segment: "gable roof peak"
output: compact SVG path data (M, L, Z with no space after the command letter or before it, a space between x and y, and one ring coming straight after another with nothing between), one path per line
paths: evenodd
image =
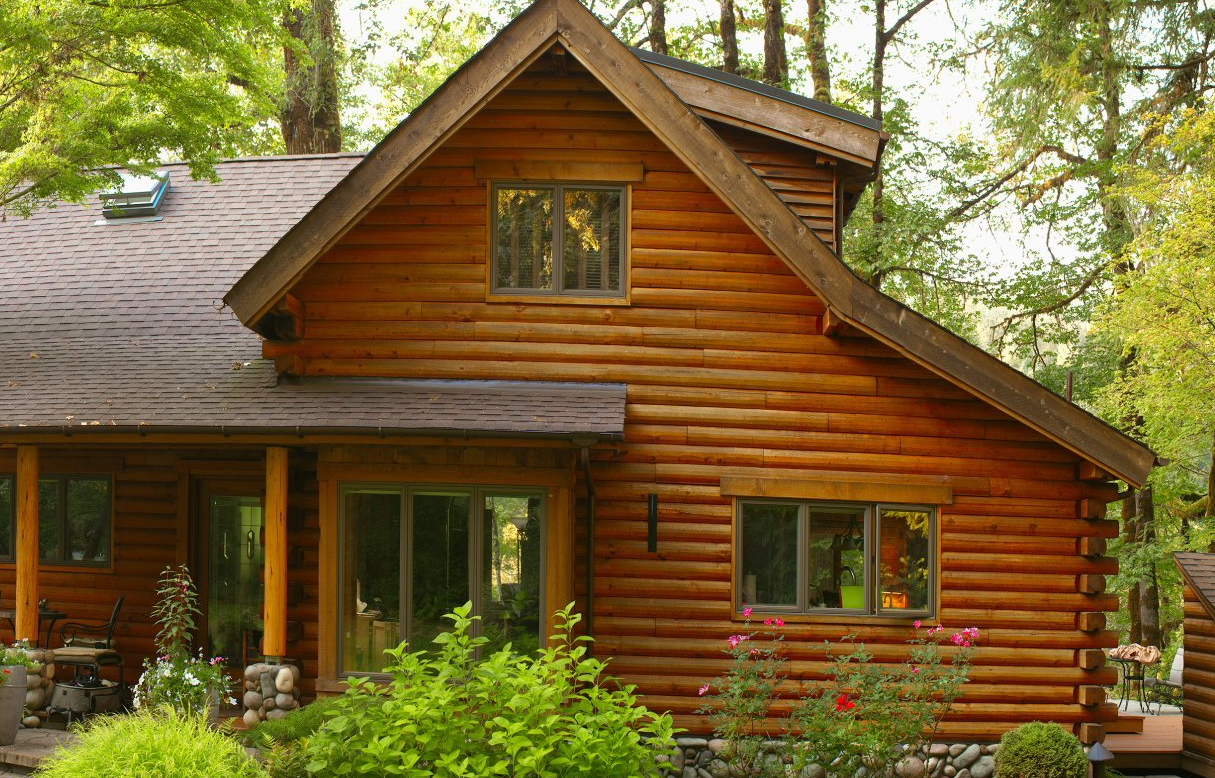
M915 362L987 402L1068 449L1134 485L1142 484L1154 462L1154 453L995 358L861 281L669 85L576 0L536 0L402 122L231 288L224 300L247 326L254 327L314 263L466 121L555 43L559 43L707 186L826 304L832 316L889 346Z

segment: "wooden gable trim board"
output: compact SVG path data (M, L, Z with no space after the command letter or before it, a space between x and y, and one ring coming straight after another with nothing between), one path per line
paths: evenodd
M945 379L994 405L1052 440L1133 485L1141 485L1155 460L1151 451L1007 365L859 280L772 190L656 75L575 0L537 0L382 142L231 289L225 299L246 325L253 325L320 256L474 112L555 41L559 42L739 216L839 317Z
M647 61L649 68L688 105L698 114L789 142L806 146L869 168L874 167L882 149L881 133L741 88Z

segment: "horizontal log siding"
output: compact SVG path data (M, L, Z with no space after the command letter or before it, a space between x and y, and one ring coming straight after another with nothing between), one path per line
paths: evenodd
M1113 574L1116 562L1079 556L1078 538L1113 535L1114 525L1078 519L1078 500L1112 500L1113 488L1076 480L1077 457L871 339L821 335L822 303L681 164L602 90L578 75L560 79L529 74L486 107L302 278L293 291L305 307L304 338L292 343L266 343L266 355L290 360L307 374L624 382L629 385L625 442L593 455L597 501L595 630L601 652L612 655L614 672L639 685L653 707L674 710L682 726L704 731L695 689L725 667L720 650L739 624L730 617L731 502L719 493L723 474L802 479L844 471L881 477L939 476L952 485L957 501L942 510L942 622L950 627L977 626L984 631L967 696L942 732L945 738L993 738L1019 722L1047 718L1070 724L1115 718L1113 707L1077 704L1077 686L1113 682L1112 670L1081 670L1084 650L1113 646L1113 633L1080 631L1078 613L1115 609L1115 597L1079 593L1079 576ZM485 303L486 182L473 179L473 158L526 159L531 156L644 162L645 181L632 187L631 305ZM856 626L790 625L791 667L799 677L818 678L823 667L819 641L857 630ZM910 628L867 626L861 632L879 657L896 661ZM646 553L646 494L659 496L658 553Z
M713 127L734 152L756 172L782 200L834 250L838 250L835 231L837 186L839 174L837 165L824 156L796 145L779 141L742 129L719 123L711 123Z
M1215 623L1201 605L1192 589L1188 585L1184 587L1184 636L1185 658L1183 673L1184 711L1182 748L1184 754L1194 756L1208 763L1202 766L1209 769L1209 763L1215 763Z
M140 675L143 659L154 656L157 627L151 616L157 582L163 569L177 564L179 480L191 464L248 462L247 475L263 473L263 452L259 449L166 449L158 448L94 449L39 446L41 474L113 474L113 560L110 568L39 564L39 597L48 599L51 607L67 613L67 621L108 622L116 597L124 593L127 597L115 632L119 650L123 655L127 682L134 683ZM305 547L303 565L288 569L288 580L304 583L304 601L289 608L288 619L304 622L304 638L288 645L290 656L304 662L302 685L305 697L312 697L316 663L317 533L315 463L292 457L292 467L303 471L293 478L290 505L303 511L304 527L290 530L290 545ZM0 562L0 604L8 608L15 591L14 563ZM13 449L0 449L0 473L11 474L15 465ZM0 620L0 639L10 643L13 635L7 623Z

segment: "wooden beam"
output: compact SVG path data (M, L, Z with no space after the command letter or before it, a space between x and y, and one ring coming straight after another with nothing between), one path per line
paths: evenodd
M1077 591L1087 594L1100 594L1105 592L1106 588L1106 579L1104 575L1081 574L1077 578Z
M557 181L614 182L620 183L641 182L644 178L644 166L640 163L591 162L565 159L541 160L532 159L516 160L474 160L474 177L479 180L515 180L519 181L534 180Z
M812 499L869 502L884 502L938 505L953 504L952 487L946 484L891 483L878 481L866 482L852 482L833 479L773 479L728 476L721 478L720 487L722 496Z
M17 526L15 552L16 574L15 615L15 639L28 641L32 646L38 643L38 571L39 549L38 537L39 515L38 485L39 473L39 449L35 446L23 445L17 447L16 476L16 522Z
M1105 731L1103 725L1096 723L1080 723L1077 728L1077 736L1084 745L1092 745L1093 743L1102 742L1105 738Z
M1088 519L1105 519L1107 508L1105 502L1099 500L1089 499L1083 499L1078 501L1078 517Z
M266 452L265 538L264 557L265 561L264 652L267 658L283 658L286 654L287 588L287 551L288 449L281 447L267 447Z
M545 534L547 547L546 551L544 621L547 628L541 644L547 645L547 637L554 634L555 624L552 618L553 613L574 600L573 587L574 565L574 510L572 489L566 486L547 488L547 521Z
M1106 654L1100 649L1080 649L1076 651L1077 656L1076 661L1077 666L1085 670L1098 670L1105 666L1106 660Z
M1078 539L1077 544L1078 553L1087 557L1100 557L1105 555L1107 550L1107 539L1103 537L1084 537Z
M1076 615L1076 620L1077 628L1084 632L1098 632L1105 629L1107 622L1106 614L1101 612L1081 612Z
M317 660L317 679L335 679L337 675L337 664L336 649L338 641L337 627L338 593L339 588L337 552L338 544L338 489L336 480L322 478L318 477L318 511L319 525L318 567Z
M1102 468L1088 461L1084 461L1077 465L1077 479L1087 481L1109 481L1114 480L1114 476Z
M1093 706L1103 704L1106 698L1104 687L1098 686L1085 685L1077 687L1077 702L1082 705L1087 706Z

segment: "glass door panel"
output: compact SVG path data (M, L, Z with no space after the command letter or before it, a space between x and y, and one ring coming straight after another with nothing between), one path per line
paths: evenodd
M469 573L470 540L469 536L472 499L471 492L450 490L418 490L411 493L412 538L409 544L411 604L408 644L412 650L433 650L432 641L441 632L450 631L451 622L441 617L470 600Z
M541 563L543 543L543 527L541 501L539 496L485 492L483 496L483 519L480 580L481 584L480 599L483 635L490 641L482 651L483 655L491 653L509 642L517 654L530 654L539 647L541 622Z
M228 665L236 668L243 660L243 649L249 638L260 634L262 628L261 613L263 590L261 575L263 552L261 541L263 511L258 497L211 495L208 500L208 559L206 581L207 613L207 650L210 655L226 657Z
M344 494L341 546L343 550L341 593L341 622L343 632L341 658L343 672L382 672L387 664L384 649L397 647L401 639L401 567L399 553L402 529L402 496L399 491L360 487Z

